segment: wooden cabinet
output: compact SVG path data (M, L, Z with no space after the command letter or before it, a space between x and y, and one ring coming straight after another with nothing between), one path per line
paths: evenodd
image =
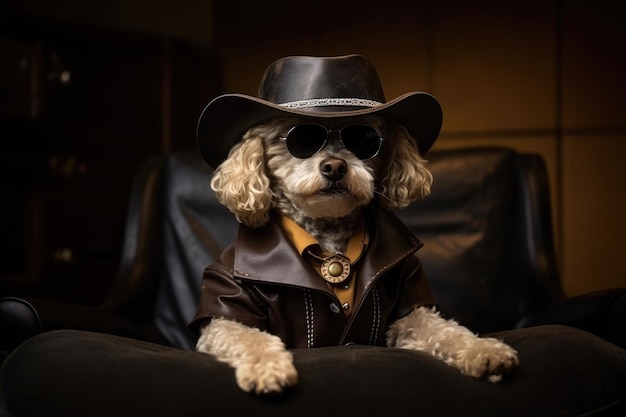
M195 125L202 107L218 92L215 65L209 50L173 39L142 34L78 28L39 22L12 22L0 24L0 188L0 295L34 295L92 304L100 300L114 280L120 255L123 230L132 177L139 164L149 156L195 145Z

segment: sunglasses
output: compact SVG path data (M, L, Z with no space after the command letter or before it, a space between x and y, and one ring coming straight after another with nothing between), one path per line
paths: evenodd
M370 126L362 124L355 124L347 125L339 130L329 130L325 126L318 124L301 124L293 127L289 130L286 137L279 137L285 143L288 150L295 158L305 159L311 157L322 150L326 145L331 132L339 132L339 140L343 146L361 160L366 160L371 159L378 155L383 143L383 139L378 131Z

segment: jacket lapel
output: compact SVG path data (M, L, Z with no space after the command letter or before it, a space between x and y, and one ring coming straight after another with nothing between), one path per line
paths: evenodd
M307 261L299 255L282 229L277 218L273 216L270 222L261 228L251 228L244 225L240 226L235 247L234 276L240 279L287 286L308 288L332 294L325 282ZM359 270L356 300L360 300L381 274L418 250L423 245L395 215L376 209L367 210L366 222L370 235L370 243Z
M277 218L273 216L269 223L260 228L251 228L244 225L240 226L236 244L236 251L234 261L234 275L241 279L294 287L302 287L332 293L326 286L325 282L307 261L299 255L282 229Z
M366 221L369 227L370 243L359 271L357 289L354 300L361 300L381 275L407 257L412 255L420 249L423 245L394 214L377 209L368 210Z

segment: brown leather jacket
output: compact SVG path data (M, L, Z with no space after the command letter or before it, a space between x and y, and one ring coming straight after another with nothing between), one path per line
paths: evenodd
M201 297L196 314L189 327L196 332L212 318L223 317L278 335L289 348L333 346L351 343L377 345L385 345L385 333L388 325L420 306L435 304L419 260L415 254L422 244L400 221L395 215L372 208L367 214L370 240L366 253L359 262L354 309L349 319L345 316L338 300L326 283L307 261L299 255L284 232L276 215L265 227L258 228L240 227L236 242L225 250L218 261L205 269L201 289Z

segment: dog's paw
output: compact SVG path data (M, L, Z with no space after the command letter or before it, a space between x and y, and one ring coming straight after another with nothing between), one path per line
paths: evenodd
M281 393L286 388L297 384L297 372L294 366L291 353L284 351L268 353L259 357L254 361L245 361L239 364L236 368L236 378L238 386L244 391L261 395L272 395Z
M478 338L460 355L459 360L460 369L464 374L478 378L484 378L491 382L496 383L502 380L503 375L512 371L519 363L517 352L512 348L506 344L494 338Z

